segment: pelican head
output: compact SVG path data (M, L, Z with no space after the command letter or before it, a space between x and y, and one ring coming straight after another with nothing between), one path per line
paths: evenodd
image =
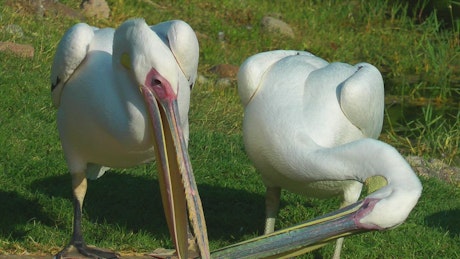
M134 19L124 23L115 31L113 50L114 66L122 66L136 83L142 93L152 126L156 157L159 170L160 186L162 193L164 207L168 222L168 225L180 257L187 258L188 226L189 218L202 257L206 257L209 252L206 228L200 199L194 178L190 161L187 150L187 142L181 127L180 109L179 104L188 106L190 87L188 79L189 75L182 73L183 69L177 61L172 49L168 46L169 42L162 38L141 19ZM184 23L175 24L178 26L189 26ZM196 68L197 64L190 64ZM190 69L188 65L185 70ZM192 41L192 44L198 44Z
M141 19L133 19L124 23L115 31L113 49L113 63L116 68L122 67L130 72L131 76L141 88L155 86L155 88L160 88L169 93L177 96L179 85L179 79L178 75L180 71L174 56L170 49L154 31Z
M396 156L397 151L389 146L386 146L382 156L391 155L395 160L390 172L375 171L375 175L379 177L384 175L386 185L366 197L362 200L348 206L300 224L220 249L212 252L212 258L289 258L303 254L319 248L336 239L371 231L380 231L395 228L405 221L421 196L422 186L418 178L404 159ZM365 180L367 176L363 178L358 176L358 180Z

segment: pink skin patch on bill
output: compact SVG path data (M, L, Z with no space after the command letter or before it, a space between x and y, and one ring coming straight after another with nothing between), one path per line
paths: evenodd
M383 230L383 228L373 224L369 224L361 223L360 220L366 216L370 213L371 213L376 204L380 201L380 199L372 198L366 198L363 202L363 203L362 207L358 210L355 216L355 221L357 226L359 226L364 229L368 229Z
M174 92L168 80L158 73L158 71L154 68L152 68L149 72L146 77L146 82L145 80L144 86L148 88L155 93L156 97L161 100L164 101L170 101L174 100L178 97L177 96Z

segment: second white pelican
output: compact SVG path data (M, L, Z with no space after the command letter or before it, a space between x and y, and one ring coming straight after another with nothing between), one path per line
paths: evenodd
M384 98L383 81L379 72L372 64L360 63L354 66L342 63L330 63L307 52L278 50L257 54L247 59L241 67L238 76L238 89L241 101L244 108L243 133L246 152L260 174L266 187L266 210L265 235L274 231L275 219L279 209L281 189L312 197L326 198L333 196L341 196L343 200L342 207L358 201L363 182L370 176L379 175L385 177L388 181L397 175L400 184L407 180L411 195L399 197L401 204L410 203L412 208L420 196L421 186L419 181L408 164L394 148L376 139L380 133L383 121ZM382 217L407 217L407 210L393 215L382 215ZM339 257L342 239L338 239L334 257Z

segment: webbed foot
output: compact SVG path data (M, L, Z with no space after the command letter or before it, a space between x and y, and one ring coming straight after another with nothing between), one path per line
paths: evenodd
M88 246L85 244L70 244L53 257L56 259L63 259L70 258L74 259L79 258L88 258L107 259L111 259L120 258L120 255L118 253L108 250L95 247Z

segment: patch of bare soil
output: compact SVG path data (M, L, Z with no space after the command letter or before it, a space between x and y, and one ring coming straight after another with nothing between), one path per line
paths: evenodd
M59 2L51 0L34 1L26 0L6 0L5 4L14 8L20 12L30 15L56 16L65 16L72 17L76 19L84 20L84 16L81 12L71 8Z
M407 156L406 159L412 167L417 174L422 177L433 177L454 185L460 187L460 167L451 166L438 159L423 160L423 158L416 156Z

